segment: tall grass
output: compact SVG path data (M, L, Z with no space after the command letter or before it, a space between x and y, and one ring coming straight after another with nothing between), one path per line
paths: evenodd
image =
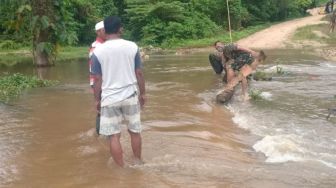
M303 27L298 29L295 33L293 37L293 40L297 41L301 41L308 40L315 41L323 43L330 45L335 45L336 43L336 37L335 32L333 33L329 33L329 26L330 25L322 23L324 24L312 25ZM319 36L319 35L315 33L318 32L322 34L324 36Z

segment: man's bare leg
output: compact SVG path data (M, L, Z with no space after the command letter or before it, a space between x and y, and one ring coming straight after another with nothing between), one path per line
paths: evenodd
M230 63L227 63L226 66L226 74L227 78L225 79L227 79L227 83L228 83L235 77L235 73L233 69L231 67Z
M141 160L141 156L142 140L141 135L140 133L136 133L129 131L128 131L130 135L131 139L131 144L133 152L134 155L136 159Z
M121 148L120 139L120 133L109 136L111 137L110 138L110 150L112 157L116 163L117 164L122 167L124 166L123 155L122 146Z
M247 91L248 86L248 82L246 78L247 77L243 77L242 82L241 86L242 84L242 96L244 101L246 101L250 99Z

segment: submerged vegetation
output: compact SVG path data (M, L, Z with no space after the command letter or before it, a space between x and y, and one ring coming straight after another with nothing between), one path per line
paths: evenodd
M249 96L250 96L252 100L257 101L258 100L262 100L262 94L261 96L262 92L259 90L255 89L251 89L249 92Z
M257 81L271 81L272 79L272 74L261 71L257 71L254 75L253 73L253 79Z
M19 96L23 90L31 88L44 87L46 87L54 85L58 83L57 81L45 80L40 79L35 76L27 76L17 73L16 73L12 75L6 75L2 77L0 77L0 102L8 102L11 98Z
M279 76L284 75L289 73L285 71L282 66L277 65L275 71L271 72L259 71L261 70L255 71L257 72L253 74L253 79L257 81L271 81L273 76Z

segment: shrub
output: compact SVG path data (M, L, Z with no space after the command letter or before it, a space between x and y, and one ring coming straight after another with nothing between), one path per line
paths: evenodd
M0 49L5 50L12 50L17 49L21 46L20 45L11 40L5 40L1 42L0 45Z
M51 86L57 84L57 81L44 80L40 79L35 76L27 76L17 73L16 73L12 75L7 75L0 78L0 101L5 102L6 102L12 97L17 97L24 89L40 87L44 87Z

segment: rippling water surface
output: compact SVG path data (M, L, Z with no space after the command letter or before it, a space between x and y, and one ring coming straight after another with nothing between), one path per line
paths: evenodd
M26 91L17 99L8 104L0 104L0 187L205 187L334 187L336 183L336 116L326 121L327 109L336 106L336 78L333 74L336 70L336 63L325 61L301 51L268 51L268 62L260 68L273 73L277 65L282 67L286 74L274 76L271 82L251 82L249 87L261 91L262 100L246 102L240 101L240 88L238 88L231 103L225 106L215 104L214 95L222 86L221 77L213 74L207 59L207 54L199 54L184 56L153 56L144 63L148 102L142 114L143 126L143 151L144 165L133 164L132 153L126 129L122 133L122 142L127 167L122 169L115 166L110 156L106 139L95 136L93 98L87 83L87 65L85 61L61 64L48 70L37 71L31 68L19 67L2 71L39 75L43 78L61 80L60 86Z

